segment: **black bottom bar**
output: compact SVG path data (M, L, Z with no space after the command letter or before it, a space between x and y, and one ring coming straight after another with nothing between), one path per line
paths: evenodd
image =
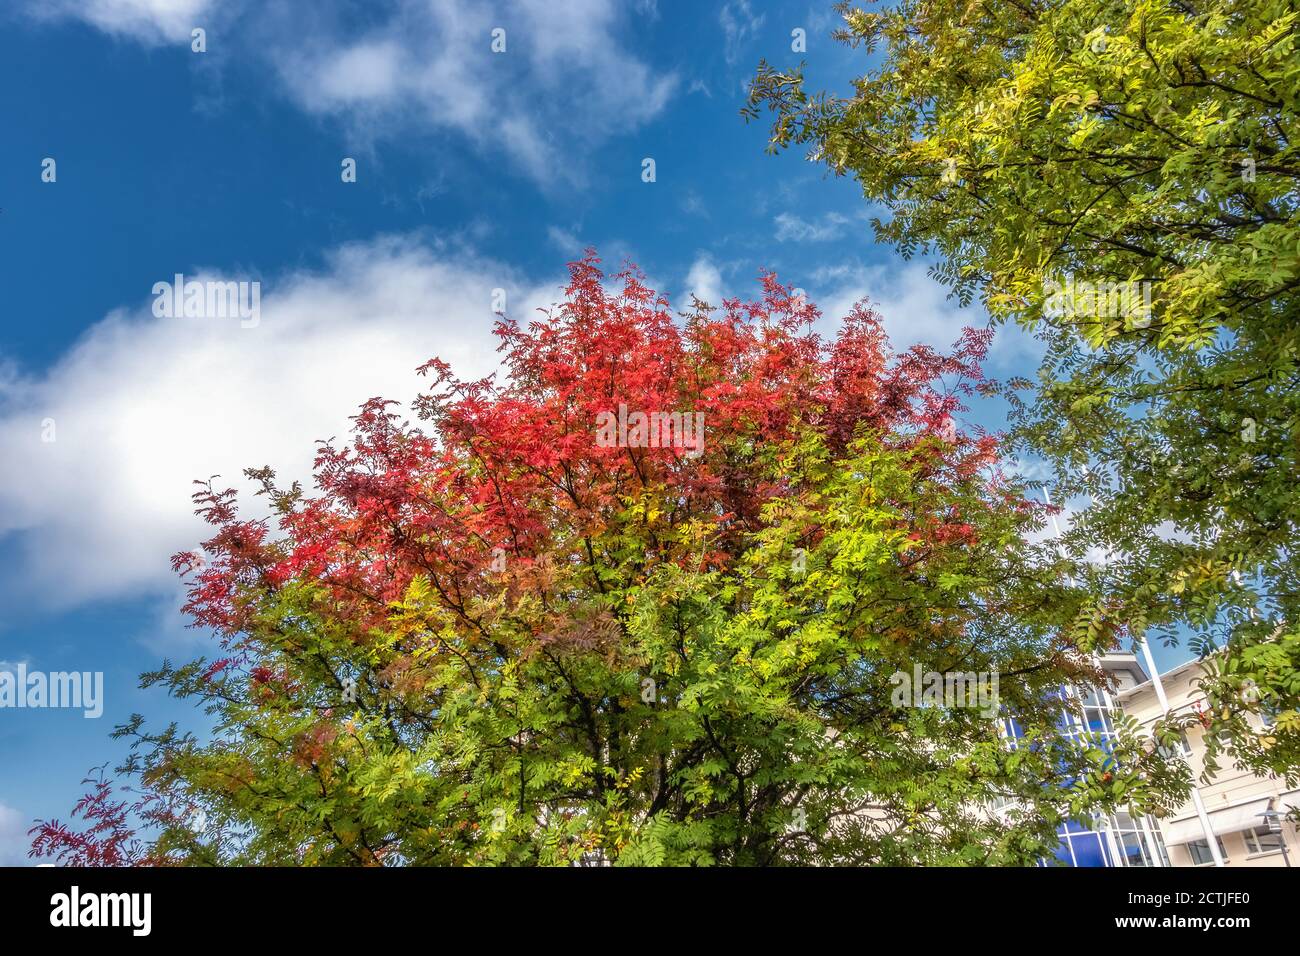
M985 939L1042 931L1040 942L1105 935L1192 933L1227 944L1243 933L1293 931L1297 883L1291 871L1275 868L1111 870L1049 869L965 870L810 869L800 870L439 870L105 869L27 868L0 870L0 920L7 942L38 938L98 937L127 943L187 943L224 938L241 945L270 942L387 946L415 932L434 946L463 945L464 933L486 934L495 946L515 934L524 941L594 940L593 928L638 946L668 943L662 934L674 925L691 924L693 932L735 942L746 937L771 943L773 930L821 933L820 927L861 934L865 944L880 933L915 935L917 943Z

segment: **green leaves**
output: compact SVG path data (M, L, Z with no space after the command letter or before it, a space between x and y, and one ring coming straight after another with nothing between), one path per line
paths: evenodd
M541 865L612 863L623 866L813 863L974 864L1028 862L1050 852L1061 815L1141 799L1151 788L1145 766L1101 786L1101 751L1077 748L1060 730L1056 687L1072 677L1056 628L1082 608L1042 570L1056 556L1024 541L1035 517L974 470L955 476L928 457L865 432L836 454L811 431L766 460L790 490L766 502L759 524L735 540L729 566L709 570L682 558L697 552L698 529L682 528L678 558L590 577L579 567L547 566L544 592L516 588L479 604L483 626L464 627L426 575L415 574L364 642L358 642L328 588L303 580L262 596L241 650L255 662L249 681L206 682L201 664L160 675L182 696L199 695L219 714L221 733L207 745L135 734L144 755L144 778L210 807L221 838L201 845L173 831L158 848L180 861L229 863ZM1027 736L1009 747L996 718L960 708L895 706L890 674L913 666L1005 673L1001 701ZM593 540L602 553L644 554L652 533L643 518L672 492L643 495ZM556 623L546 607L563 597L569 603L567 635L598 606L618 628L618 645L534 637ZM996 795L1027 811L1011 820L978 810ZM355 702L339 701L339 674L360 675ZM1089 773L1082 790L1064 784Z
M807 96L801 76L760 66L745 114L769 107L781 132L772 146L805 145L837 172L855 175L868 198L892 213L876 233L907 256L921 250L939 254L935 272L960 298L979 294L995 321L1014 320L1035 331L1047 349L1036 388L1016 382L1004 393L1013 407L1013 448L1051 464L1056 498L1079 508L1064 544L1071 556L1106 555L1085 578L1097 601L1073 626L1081 646L1101 646L1127 623L1214 635L1236 667L1253 667L1245 653L1282 635L1300 613L1300 569L1294 554L1300 520L1300 305L1300 154L1300 11L1284 0L1217 0L1189 5L1158 0L1058 0L1027 6L917 0L862 14L844 7L847 42L882 49L878 62L856 81L851 98ZM1134 322L1106 304L1064 314L1047 308L1047 287L1063 280L1093 284L1136 282L1151 293L1150 321ZM1242 720L1218 717L1222 746L1294 780L1298 769L1282 731L1266 756ZM1262 671L1252 677L1275 689L1279 715L1300 711L1289 683ZM944 160L955 161L956 182L939 171ZM1223 569L1236 572L1241 583L1226 587Z

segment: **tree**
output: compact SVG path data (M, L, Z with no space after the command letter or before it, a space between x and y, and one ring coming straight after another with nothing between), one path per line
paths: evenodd
M137 835L136 827L140 822L155 819L148 809L157 802L127 799L114 800L113 782L105 776L105 767L101 766L81 781L91 789L73 806L72 817L81 817L85 829L76 830L56 820L42 823L32 829L33 839L29 856L35 857L54 856L64 865L78 867L112 867L142 865L161 861L146 857L142 842Z
M124 768L160 807L150 861L247 864L540 864L1023 863L1051 853L1062 818L1131 804L1142 811L1172 806L1185 779L1126 730L1110 752L1095 738L1073 739L1059 727L1061 685L1101 679L1066 627L1085 596L1064 582L1071 565L1053 549L1028 541L1045 515L1000 473L996 437L957 428L963 400L981 386L987 335L967 330L949 356L921 346L893 354L876 315L859 305L831 343L810 332L818 310L766 275L759 301L696 306L681 324L631 267L610 293L593 252L572 267L565 301L529 325L497 323L508 379L461 382L437 359L422 367L434 384L415 404L425 432L374 398L357 414L351 446L320 446L313 496L253 469L273 518L243 518L233 492L202 484L195 500L212 529L205 562L178 554L176 568L193 575L188 610L223 641L222 655L144 677L202 703L217 720L212 739L146 731L140 716L117 732L134 743ZM996 698L899 696L900 678L918 671L997 678ZM998 728L1013 716L1023 736L1011 747Z
M994 321L1016 321L1034 330L1046 348L1038 379L1009 382L1015 427L1009 447L1050 461L1057 494L1084 503L1064 541L1071 554L1106 553L1088 577L1097 598L1084 617L1123 621L1135 634L1171 641L1190 633L1202 651L1227 644L1207 661L1212 711L1211 755L1227 750L1247 766L1297 779L1300 765L1300 578L1294 551L1300 510L1297 423L1300 419L1300 223L1297 219L1297 110L1300 76L1295 0L1031 0L1024 2L905 0L870 12L841 5L843 42L880 56L846 98L807 94L802 74L760 65L745 114L774 111L771 150L804 143L838 175L853 175L889 215L875 229L905 255L936 254L935 274L966 302L978 292Z

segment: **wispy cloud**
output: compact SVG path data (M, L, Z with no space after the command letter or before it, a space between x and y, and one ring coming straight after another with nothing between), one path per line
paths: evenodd
M46 19L76 17L108 32L152 44L188 42L192 26L209 30L209 58L230 68L255 69L276 80L289 99L311 114L339 119L354 139L364 144L410 132L454 132L485 155L502 155L543 188L557 189L583 181L585 153L612 136L631 131L660 114L679 86L675 73L659 71L629 51L620 38L623 30L653 14L653 5L638 12L625 10L614 0L501 0L395 0L377 17L345 3L314 3L310 10L276 4L247 4L234 0L58 0L51 6L43 0L28 5L31 15Z
M753 39L765 21L765 14L755 15L749 0L730 0L722 6L719 15L719 22L723 31L724 41L724 56L728 65L733 65L739 60L743 47Z
M204 17L222 4L217 0L27 0L26 12L39 19L78 18L110 34L128 36L148 44L160 44L184 40L188 42L192 28L206 26Z
M806 220L792 213L782 213L776 216L774 222L776 226L775 238L779 241L800 241L819 242L837 239L844 236L851 222L849 218L838 213L830 212L813 221Z
M680 205L682 211L688 215L699 216L705 218L709 218L709 214L707 206L701 196L693 190L688 190L681 200Z
M966 326L983 327L988 321L987 313L977 304L964 308L948 295L950 289L929 275L926 264L914 261L902 264L867 264L848 262L818 268L810 274L805 285L810 296L823 312L823 321L836 322L850 312L854 303L865 298L881 317L893 345L901 349L920 342L945 349L956 340ZM1038 352L1035 341L1016 325L997 328L991 355L996 362L1005 363L1036 356Z
M584 250L584 245L574 232L551 224L547 230L548 240L565 255L574 258L581 256Z

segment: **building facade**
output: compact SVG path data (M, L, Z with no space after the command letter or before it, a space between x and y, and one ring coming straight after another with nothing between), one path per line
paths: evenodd
M1055 856L1060 864L1073 867L1155 867L1171 865L1157 822L1151 817L1136 818L1124 811L1087 821L1069 821L1059 829L1061 841ZM1098 736L1107 741L1114 733L1114 717L1120 711L1116 696L1119 691L1138 686L1148 678L1132 654L1114 654L1101 657L1098 662L1113 682L1115 690L1109 687L1087 687L1067 688L1062 691L1062 722L1068 735L1077 738Z
M1210 866L1286 866L1296 862L1300 841L1295 824L1285 817L1300 804L1300 790L1288 790L1281 779L1257 775L1231 764L1222 767L1208 785L1200 782L1206 748L1200 718L1206 701L1197 684L1203 672L1199 661L1188 662L1153 681L1133 654L1109 654L1098 661L1113 682L1113 688L1070 688L1063 692L1063 721L1071 734L1096 734L1105 739L1114 733L1114 717L1121 713L1133 717L1147 733L1166 714L1187 718L1179 749L1169 758L1186 760L1192 772L1193 790L1187 802L1163 819L1150 816L1137 819L1124 812L1088 822L1071 821L1061 828L1056 860L1067 866L1087 867ZM1279 817L1271 822L1264 814L1271 809Z
M1147 679L1114 694L1120 709L1147 730L1166 713L1187 719L1178 756L1190 763L1195 790L1188 802L1157 823L1173 866L1285 866L1296 863L1300 842L1295 824L1286 818L1290 811L1300 806L1300 790L1288 790L1283 779L1259 775L1226 762L1206 785L1199 782L1206 748L1201 716L1205 708L1205 697L1197 685L1204 672L1200 661L1192 661L1160 676L1159 685ZM1273 809L1280 818L1271 830L1265 813Z

